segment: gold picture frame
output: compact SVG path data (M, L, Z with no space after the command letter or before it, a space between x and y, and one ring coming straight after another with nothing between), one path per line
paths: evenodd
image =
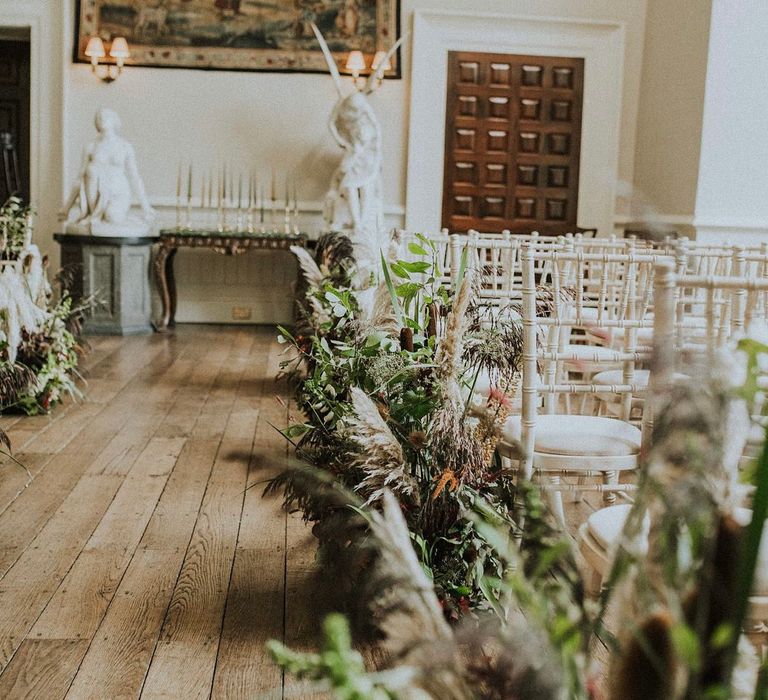
M86 62L85 49L90 36L99 36L106 42L117 36L124 36L130 45L131 55L124 64L155 67L252 71L327 72L327 66L311 27L312 22L316 23L325 36L341 71L346 72L344 66L348 53L353 50L362 50L370 67L375 52L388 50L397 40L399 32L399 0L79 0L76 19L75 62ZM400 57L398 52L384 77L400 78Z

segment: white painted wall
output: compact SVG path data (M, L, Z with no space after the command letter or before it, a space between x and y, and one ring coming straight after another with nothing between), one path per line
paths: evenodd
M701 137L711 0L688 0L684 2L671 2L667 0L648 0L648 4L638 120L634 177L634 206L628 215L637 218L650 218L657 216L667 220L692 217L695 206Z
M55 253L50 237L55 228L55 212L76 175L84 145L93 137L92 115L100 105L115 108L123 118L125 135L135 143L139 164L152 200L165 208L174 200L177 159L192 156L200 167L211 168L224 159L245 169L255 165L265 174L273 167L299 171L299 196L308 210L316 210L339 154L327 130L326 121L336 95L330 79L320 75L246 73L129 67L115 84L105 85L93 78L87 65L71 63L74 36L75 0L1 0L0 15L23 14L31 5L40 8L51 43L45 64L37 70L48 73L41 90L46 94L46 118L51 121L42 168L47 172L38 191L46 194L38 203L41 211L40 237L44 248ZM402 26L409 28L413 10L429 8L620 21L627 27L618 177L631 181L634 168L635 138L642 58L646 0L463 0L402 0ZM409 80L408 49L404 53L404 80L386 82L372 101L384 127L385 164L384 168L385 200L392 224L401 223L405 197ZM180 318L203 318L202 314L181 302ZM215 285L207 285L199 294L210 301ZM246 279L259 279L258 267L249 267ZM317 212L307 212L307 221L317 220ZM165 210L163 221L172 220L172 211ZM441 187L441 175L435 174L435 188ZM256 300L259 289L252 287L251 300ZM190 263L200 276L208 272ZM181 273L192 271L182 263Z
M698 186L696 201L695 222L699 239L728 238L741 241L764 240L768 234L768 130L766 126L768 111L768 91L766 87L765 68L768 64L768 3L764 0L713 0Z

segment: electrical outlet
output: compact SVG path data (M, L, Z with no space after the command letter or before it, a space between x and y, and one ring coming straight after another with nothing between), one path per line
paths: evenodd
M232 307L232 319L236 321L246 321L251 319L252 315L252 311L250 307Z

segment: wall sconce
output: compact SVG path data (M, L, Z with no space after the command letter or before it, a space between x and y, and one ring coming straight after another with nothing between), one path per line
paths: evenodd
M353 50L348 56L345 67L347 71L351 71L355 85L359 88L362 82L360 77L363 72L370 73L376 71L381 63L387 56L387 51L377 51L373 58L369 72L364 55L360 50ZM384 66L384 71L391 70L392 67L391 62L388 58ZM379 76L378 81L379 86L381 85L383 78Z
M363 53L357 49L349 53L346 63L346 69L352 72L354 84L358 87L360 87L360 74L367 69L367 67Z
M98 71L99 60L106 57L106 53L104 44L101 38L97 36L92 36L89 40L84 53L91 59L92 72L104 82L109 83L113 82L121 74L124 64L125 59L130 58L130 52L127 41L124 37L115 37L111 43L109 54L111 58L115 59L116 71L113 72L113 66L110 64L105 64L106 71L100 75Z

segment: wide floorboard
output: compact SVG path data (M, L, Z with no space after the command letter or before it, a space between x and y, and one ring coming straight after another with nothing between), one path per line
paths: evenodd
M84 361L84 398L58 407L48 416L0 419L29 475L6 459L0 472L0 698L260 698L307 697L268 660L263 643L274 637L308 649L317 641L318 612L312 592L314 547L310 533L297 517L285 515L276 499L262 499L263 481L286 465L287 444L272 426L286 424L286 385L276 382L281 350L271 329L183 325L167 335L92 339L93 349Z
M298 649L316 649L328 581L317 577L313 536L298 516L284 513L277 498L262 498L263 483L286 465L289 447L274 426L284 427L291 411L286 384L275 380L283 351L272 328L181 326L171 333L137 337L92 339L92 350L82 363L87 382L80 400L66 402L47 416L0 418L27 473L7 459L0 466L0 698L80 699L151 698L283 699L325 697L281 673L265 652L265 641L279 639ZM572 531L598 503L587 498L566 508ZM374 647L363 650L373 666L380 657Z

